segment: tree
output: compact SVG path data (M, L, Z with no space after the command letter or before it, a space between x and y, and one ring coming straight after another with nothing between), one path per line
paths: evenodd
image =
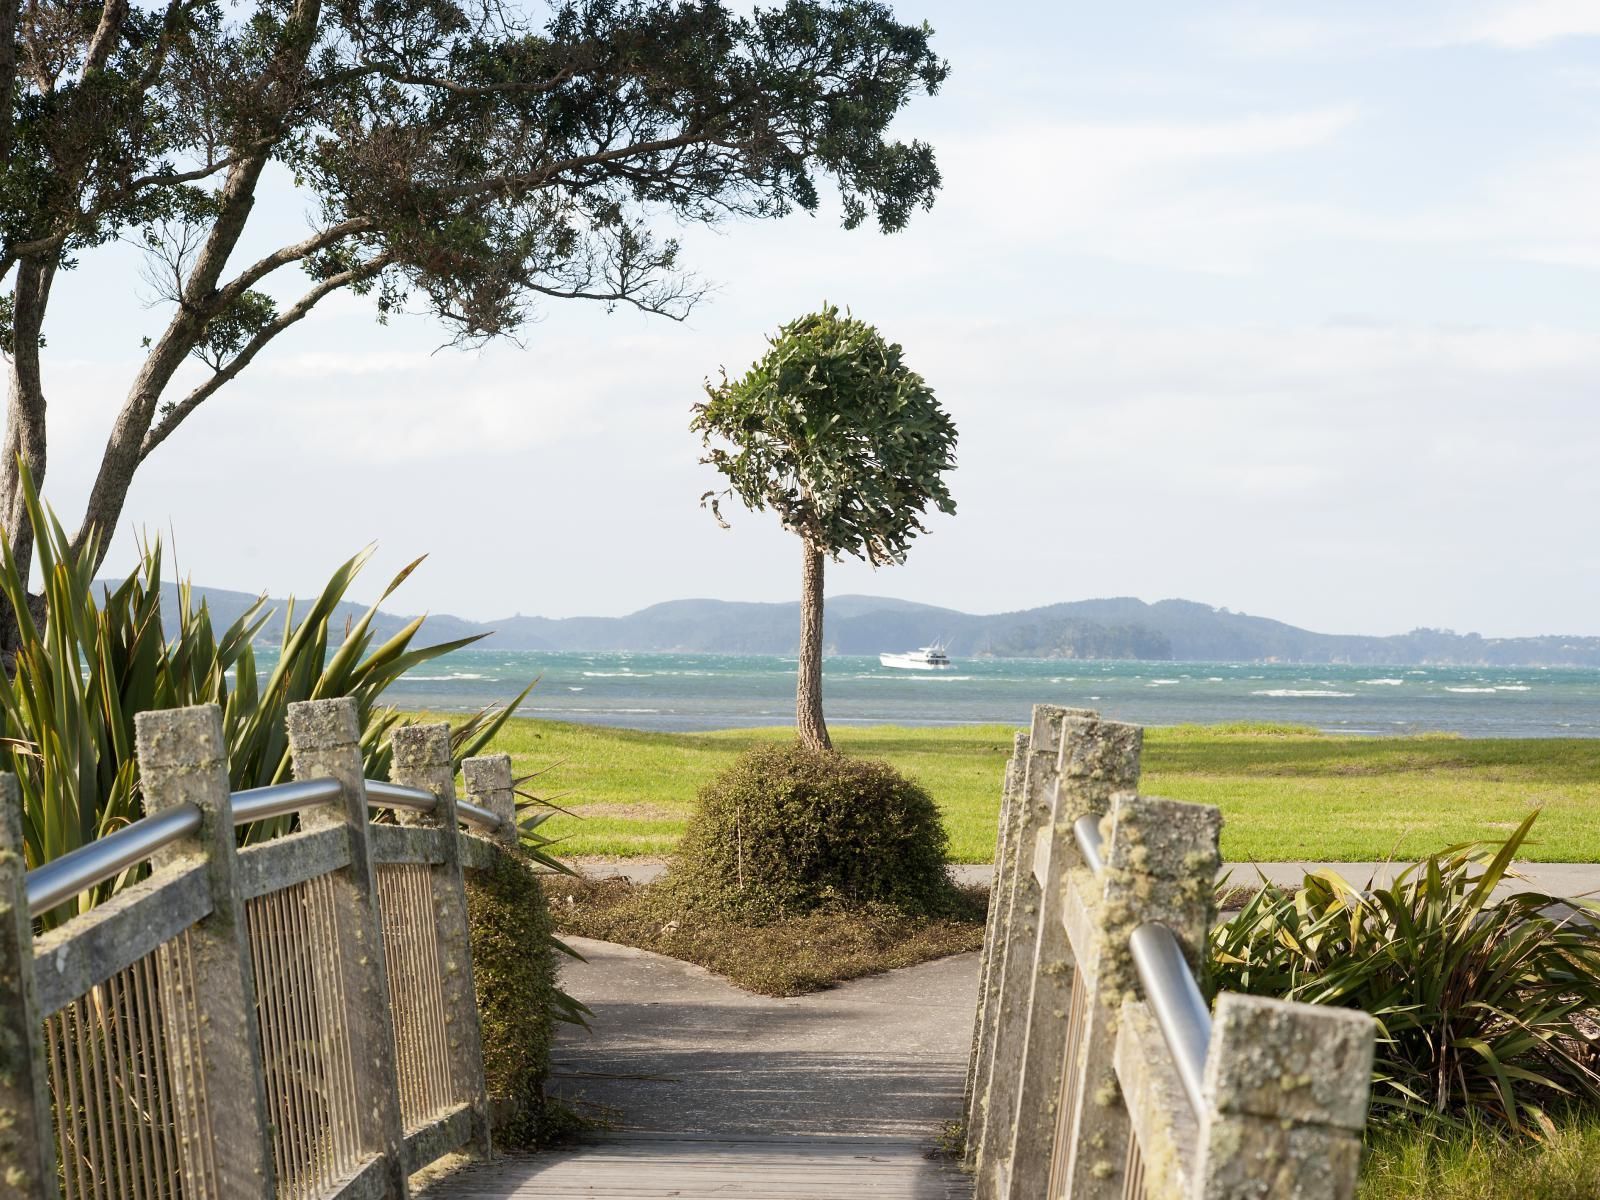
M720 500L732 495L752 511L774 510L785 528L801 536L803 550L801 629L797 691L797 732L801 742L816 749L832 748L823 715L821 690L825 558L848 553L877 566L902 562L930 507L951 515L956 507L942 476L954 468L955 426L922 377L904 365L900 345L888 343L873 326L828 306L782 327L765 354L741 379L706 385L708 400L695 406L691 429L701 433L706 453L701 462L714 466L727 480L728 488L702 496L721 524Z
M42 484L47 460L44 336L54 281L88 253L118 238L143 243L160 320L113 424L74 545L84 547L116 525L135 471L187 419L324 298L342 289L372 296L380 319L411 303L434 313L461 343L516 333L534 303L553 297L627 304L680 319L704 287L680 266L677 243L652 232L662 220L707 224L729 215L768 217L819 205L819 178L837 183L847 228L873 216L886 233L932 202L940 178L929 146L886 139L889 122L916 92L935 93L947 73L924 26L904 25L878 0L793 0L738 16L718 0L553 0L541 19L495 0L160 0L0 0L0 266L0 349L8 360L9 404L0 462L0 518L18 563L29 563L32 543L17 466L20 458ZM291 181L313 216L303 238L252 259L242 255L258 192L267 177ZM173 380L194 359L207 373L186 391ZM283 287L295 268L307 277L303 291Z

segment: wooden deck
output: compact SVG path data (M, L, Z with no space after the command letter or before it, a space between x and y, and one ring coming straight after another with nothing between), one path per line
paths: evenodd
M727 1200L856 1200L869 1197L879 1200L971 1200L972 1182L952 1164L929 1158L924 1145L880 1139L750 1138L633 1134L570 1150L506 1159L468 1167L425 1193L428 1200L521 1200L586 1197L644 1200L673 1197Z

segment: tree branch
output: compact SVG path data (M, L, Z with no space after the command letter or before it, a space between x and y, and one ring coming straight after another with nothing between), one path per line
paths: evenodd
M300 300L265 326L224 366L182 400L172 406L146 434L140 447L138 458L140 464L200 405L247 366L260 350L281 333L305 317L315 305L332 292L374 276L390 263L388 256L379 256L356 267L328 278L302 296Z
M258 260L217 291L215 302L210 306L213 311L220 311L266 276L286 265L302 260L347 238L371 228L373 224L368 218L350 218L299 242L281 248Z

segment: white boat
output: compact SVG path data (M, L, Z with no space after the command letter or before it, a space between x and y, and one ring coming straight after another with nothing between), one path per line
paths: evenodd
M912 652L900 653L880 653L880 662L883 667L919 670L937 670L949 668L953 666L942 645L934 644Z

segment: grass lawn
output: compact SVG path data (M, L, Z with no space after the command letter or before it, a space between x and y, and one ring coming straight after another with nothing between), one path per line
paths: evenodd
M1178 727L1146 732L1144 790L1150 794L1215 804L1224 811L1223 852L1228 861L1315 859L1356 861L1418 855L1452 843L1500 835L1512 829L1531 806L1544 808L1527 857L1544 861L1600 861L1600 739L1346 738L1290 729ZM670 735L518 718L508 724L493 748L512 753L518 774L545 771L533 786L582 818L559 817L548 825L567 855L660 856L672 850L700 785L752 742L792 737L788 728ZM885 758L924 784L943 811L955 860L982 863L992 858L1000 783L1013 732L1008 726L844 728L831 730L840 751Z

